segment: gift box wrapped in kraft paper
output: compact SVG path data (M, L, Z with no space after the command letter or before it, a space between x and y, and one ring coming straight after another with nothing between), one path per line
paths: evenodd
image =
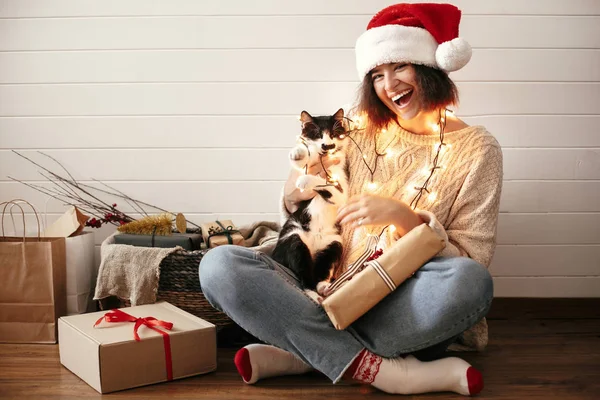
M61 363L100 393L105 393L182 378L214 371L217 367L216 352L216 329L214 325L165 302L147 305L64 317L59 319L59 347Z
M427 225L423 224L410 231L385 250L379 258L366 262L364 269L354 275L328 297L323 300L322 305L336 329L343 330L363 315L414 273L418 269L445 247L445 241Z
M204 242L208 248L213 248L222 245L230 244L244 246L244 239L230 219L222 221L217 221L201 224L201 229Z

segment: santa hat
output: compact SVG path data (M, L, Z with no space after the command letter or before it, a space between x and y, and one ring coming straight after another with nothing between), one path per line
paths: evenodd
M398 4L387 7L375 15L368 24L367 29L358 39L355 47L357 68L360 80L374 68L382 64L404 62L429 66L449 72L455 71L466 65L471 57L471 46L463 39L458 37L461 12L457 7L449 4L437 4L423 3L421 4Z

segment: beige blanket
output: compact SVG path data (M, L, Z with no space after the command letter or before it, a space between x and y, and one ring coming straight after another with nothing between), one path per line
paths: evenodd
M112 296L116 296L122 299L129 299L132 306L155 303L160 275L160 264L165 257L181 248L152 248L115 244L114 234L105 240L101 246L101 264L99 268L94 300L99 300ZM238 228L245 240L244 245L270 255L278 239L279 224L268 221L262 221Z

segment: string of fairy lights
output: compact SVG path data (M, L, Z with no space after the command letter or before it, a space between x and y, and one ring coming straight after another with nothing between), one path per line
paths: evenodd
M430 127L433 132L438 132L440 141L434 145L433 150L435 154L433 158L433 165L426 167L422 170L424 176L428 176L420 186L414 183L409 183L408 188L414 192L414 196L409 206L415 211L422 198L426 195L428 200L433 203L437 197L436 192L432 191L430 187L431 181L436 171L446 168L439 164L441 153L450 149L452 145L448 143L444 142L444 133L446 129L446 122L448 114L452 115L452 111L445 108L440 111L437 124L433 123ZM387 148L394 142L393 138L386 144L381 152L377 150L377 142L374 149L375 157L372 168L367 161L367 156L352 136L353 133L365 130L363 123L367 118L359 115L354 120L345 117L343 118L349 122L350 128L345 135L339 135L340 140L347 137L352 141L360 153L362 161L371 175L366 187L366 191L374 191L379 187L379 183L374 180L378 164L380 158L393 156L395 153ZM339 182L338 177L330 175L323 163L323 153L319 158L321 165L325 174L326 185L318 185L319 188L329 186L339 186ZM383 228L378 236L380 238L388 227L392 233L397 229L394 225L388 225ZM306 147L310 156L310 149L305 139L300 136L298 138ZM308 173L308 163L304 168L304 174ZM336 150L330 150L328 155L333 155ZM386 129L382 129L380 133L387 133Z
M447 119L447 115L453 112L447 109L440 110L438 122L431 125L432 132L439 132L439 142L434 147L435 154L433 160L433 165L423 169L423 175L427 176L423 183L419 186L413 183L409 184L409 190L414 191L414 196L410 202L410 206L413 210L417 208L420 200L425 196L432 202L437 199L437 193L431 190L430 185L435 172L445 168L439 164L441 153L450 149L452 145L444 142L444 137ZM370 173L370 179L366 188L369 192L377 189L379 185L374 179L375 174L377 170L379 159L385 157L392 157L394 153L388 148L394 140L392 139L384 148L381 152L377 150L377 144L374 150L375 156L372 168L367 161L368 157L363 150L354 139L351 134L365 129L363 126L364 116L357 116L354 120L347 118L351 126L346 135L339 135L340 140L347 136L352 141L360 153L362 161ZM333 186L339 186L338 177L330 175L323 163L323 155L320 155L320 161L326 176L326 185L321 185L318 187ZM301 137L299 137L300 141L308 148L306 141ZM336 150L331 150L328 154L334 154ZM304 168L306 174L308 170L308 164ZM384 128L381 133L387 133Z

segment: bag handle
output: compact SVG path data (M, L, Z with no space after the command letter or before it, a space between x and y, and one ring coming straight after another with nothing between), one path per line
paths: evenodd
M30 206L33 211L36 218L37 224L37 238L40 242L40 222L39 217L36 210L32 204L25 200L21 199L14 199L12 200L0 203L0 206L4 205L2 212L2 219L1 223L2 233L2 237L5 238L4 224L4 220L6 209L9 204L11 205L11 209L9 211L12 217L12 207L16 205L21 210L23 225L23 240L25 243L26 231L26 226L24 210L19 203L25 203Z

